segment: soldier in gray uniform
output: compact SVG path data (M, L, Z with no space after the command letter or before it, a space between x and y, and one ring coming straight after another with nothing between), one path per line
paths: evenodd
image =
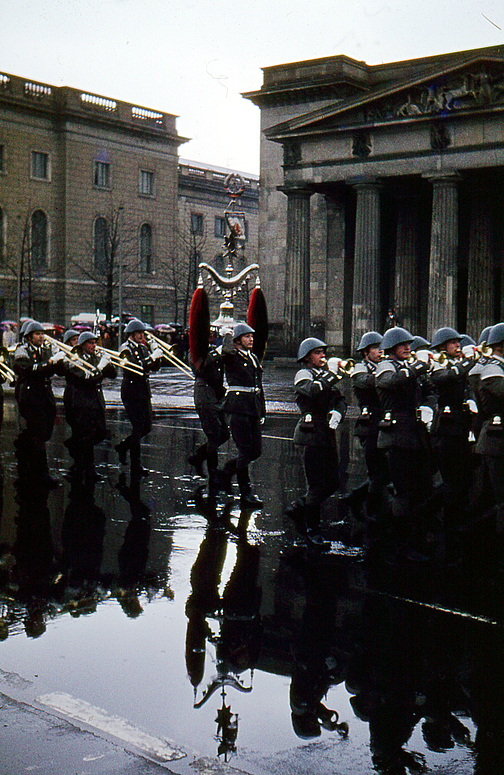
M335 431L346 412L347 403L337 387L338 376L328 369L325 357L327 345L323 341L316 338L309 338L302 341L299 347L297 360L303 367L295 374L294 383L296 399L301 415L294 432L294 444L302 462L307 484L307 491L291 515L310 543L321 548L327 547L327 543L320 534L321 504L338 489L340 481ZM304 521L300 519L302 508L304 512Z
M480 396L483 422L476 448L477 453L482 455L484 464L489 476L497 509L497 528L502 537L504 530L504 323L502 322L492 327L488 336L487 344L494 350L480 373Z
M429 371L429 355L425 354L425 360L408 361L410 354L410 346L413 336L404 328L397 327L387 330L382 341L382 348L386 356L377 366L375 378L383 413L380 424L377 446L387 453L390 473L395 492L392 508L398 531L402 531L404 541L415 541L420 545L422 528L417 519L419 508L432 493L432 479L431 460L427 430L419 415L422 391L420 378Z
M369 481L367 496L367 507L369 515L374 515L379 511L384 487L389 481L388 466L384 450L378 449L377 445L381 415L381 406L375 383L375 374L377 366L382 359L383 353L381 347L382 335L377 332L372 331L364 334L359 343L357 350L362 356L362 361L357 363L351 375L353 393L359 405L360 413L355 425L354 434L359 440L363 448Z

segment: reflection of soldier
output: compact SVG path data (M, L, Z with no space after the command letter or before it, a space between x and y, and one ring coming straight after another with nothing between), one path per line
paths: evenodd
M133 478L130 487L126 486L124 474L121 474L117 488L128 503L131 511L131 519L126 530L124 540L118 555L119 575L117 595L120 604L124 612L131 618L136 618L143 610L140 604L138 596L140 592L146 585L146 570L149 553L149 543L151 532L150 508L140 499L140 482L138 478Z
M57 486L58 482L49 474L45 444L52 436L56 413L56 408L50 378L55 372L52 349L43 343L45 330L40 323L33 321L26 326L24 343L15 350L14 369L18 377L16 393L20 414L26 422L26 429L19 435L17 443L18 451L26 453L26 461L31 467L33 475L50 487Z
M121 388L121 397L128 417L132 425L132 430L131 434L115 446L121 463L125 465L128 449L130 453L131 465L131 471L133 475L142 476L148 475L149 471L142 466L140 460L140 440L149 433L152 427L152 415L151 394L149 382L149 372L159 370L163 353L161 349L156 348L151 352L145 341L145 333L147 326L139 320L134 319L127 324L124 332L129 336L120 351L121 356L129 360L133 364L142 368L143 374L137 375L128 370L123 370L123 376Z

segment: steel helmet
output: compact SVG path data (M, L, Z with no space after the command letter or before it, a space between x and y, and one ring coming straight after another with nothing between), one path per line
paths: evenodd
M487 344L490 346L497 344L504 341L504 323L502 322L492 326L488 335Z
M410 343L414 341L414 337L405 329L397 326L387 330L384 335L381 345L383 350L386 351L391 349L399 344Z
M139 331L143 331L147 330L147 326L143 322L138 319L133 319L128 322L125 328L125 333L130 334Z
M98 336L91 331L85 331L80 334L78 339L77 341L77 345L79 346L90 340L97 340Z
M73 329L69 329L64 333L63 338L63 343L67 343L70 339L76 336L78 337L79 336L79 332Z
M468 345L471 345L476 346L476 342L473 338L466 334L462 334L461 336L460 343L460 347L462 348Z
M487 338L489 334L492 327L493 326L486 326L481 332L478 341L478 345L480 345L487 341Z
M362 336L356 351L364 351L367 347L378 344L378 345L382 343L383 336L377 332L371 331L366 333Z
M438 347L451 340L456 339L460 340L462 337L454 328L450 327L444 327L437 330L434 334L432 340L431 347Z
M413 339L410 345L411 346L411 350L415 351L428 348L431 346L429 342L424 337L417 335Z
M320 347L327 348L327 344L318 338L311 337L306 339L305 339L300 343L297 356L297 361L299 362L303 361L306 356L314 349Z
M30 334L37 332L45 332L45 330L41 323L36 321L32 320L27 325L24 332L24 336L28 336Z
M26 333L26 329L27 327L30 323L35 322L32 318L27 318L22 324L20 328L20 336L24 336Z
M246 334L255 333L255 330L246 323L238 323L233 330L233 342L237 339Z

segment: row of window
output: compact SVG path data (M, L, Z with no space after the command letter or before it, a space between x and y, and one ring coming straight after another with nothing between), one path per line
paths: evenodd
M32 299L32 305L31 314L36 321L51 321L50 304L48 300ZM154 327L155 321L155 306L150 304L144 304L140 306L139 318ZM0 297L0 314L3 320L6 316L6 299ZM99 308L100 302L99 299L95 305L95 308Z
M41 272L46 269L48 265L50 231L48 217L43 210L38 209L33 212L27 224L28 228L22 240L24 258L29 255L32 270ZM99 217L94 221L93 240L93 261L94 269L100 274L107 274L112 261L117 260L118 245L108 221L105 217ZM138 273L149 275L154 271L153 262L153 230L151 224L143 223L140 228L138 242ZM6 242L6 220L2 208L0 208L0 259L4 259L4 249Z
M47 152L37 151L31 151L30 164L30 175L32 179L50 182L51 178L51 169L50 156ZM112 189L112 166L110 162L99 161L95 161L93 181L95 187L101 189ZM154 171L139 169L139 195L150 197L155 197L155 178ZM0 144L0 172L5 172L5 153L4 146Z
M205 231L204 224L204 215L200 213L191 213L191 234L198 236L203 236ZM214 236L218 238L222 238L226 236L226 221L225 217L219 216L214 216ZM244 223L245 227L245 239L248 239L248 223L245 219Z

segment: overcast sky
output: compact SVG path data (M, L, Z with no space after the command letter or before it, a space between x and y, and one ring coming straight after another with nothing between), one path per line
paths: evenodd
M355 0L351 2L339 0L253 0L249 2L201 0L0 0L0 71L59 86L65 85L178 115L178 133L192 140L180 147L180 156L247 172L259 172L259 109L241 97L241 92L259 89L262 83L262 67L288 62L342 54L374 64L504 43L504 4L495 0Z

